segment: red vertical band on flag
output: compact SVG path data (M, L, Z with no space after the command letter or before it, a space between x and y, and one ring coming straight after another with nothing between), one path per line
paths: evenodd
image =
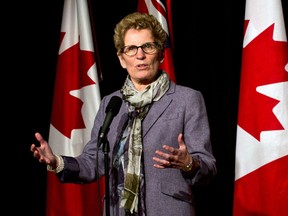
M95 61L95 55L90 21L89 8L86 0L79 1L75 0L65 0L64 2L61 29L61 34L57 65L52 110L51 121L49 135L49 143L55 154L75 157L82 153L83 148L90 138L93 122L99 107L101 99L100 94L97 69ZM103 178L97 182L85 185L65 183L65 184L60 183L55 174L48 172L47 179L47 189L46 216L91 216L102 215L102 199L104 191L99 191L99 184L104 185Z
M173 51L174 48L174 40L173 29L172 14L172 5L171 0L166 0L166 8L167 12L166 15L167 13L168 27L171 47Z
M288 212L288 174L287 170L288 158L288 76L288 46L282 7L281 0L263 0L259 1L247 0L245 12L245 28L243 44L242 61L242 67L240 84L239 107L236 147L233 216L250 216L258 215L281 216L286 216Z
M172 30L172 21L171 4L170 0L159 1L153 0L139 0L138 3L138 7L137 9L139 12L151 14L155 16L162 25L167 34L167 40L165 49L164 54L164 61L160 64L161 69L165 70L169 76L172 81L176 82L176 80L175 71L173 59L173 49L172 51L173 45L172 43L173 35L171 34Z

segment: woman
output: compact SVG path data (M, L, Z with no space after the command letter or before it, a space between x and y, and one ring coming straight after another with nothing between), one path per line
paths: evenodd
M195 215L195 205L191 187L201 183L208 183L216 174L216 162L212 152L209 127L205 105L202 95L199 91L173 83L165 72L159 68L164 57L164 49L166 34L158 21L151 15L136 12L125 17L115 26L114 43L121 66L127 70L128 74L123 87L119 90L103 98L92 129L90 141L86 144L82 154L75 158L66 156L55 155L47 143L39 133L34 134L41 146L31 145L31 150L36 158L47 164L47 170L57 173L60 182L88 183L96 180L105 174L104 154L102 150L104 143L99 144L98 137L106 115L106 108L111 98L116 96L122 98L122 102L119 112L112 121L106 138L109 144L110 192L110 211L112 215L146 215L150 216L159 215L173 216L177 215L182 216Z

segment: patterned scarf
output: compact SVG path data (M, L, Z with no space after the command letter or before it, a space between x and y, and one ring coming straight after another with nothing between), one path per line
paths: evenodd
M167 74L163 70L157 80L152 83L143 90L139 92L137 91L128 76L121 90L123 96L123 100L129 102L129 113L137 111L130 130L129 140L128 155L128 161L124 183L124 189L122 193L121 202L121 207L133 214L133 212L138 212L138 207L139 189L141 170L142 140L142 121L146 116L153 101L158 101L165 93L169 87L169 79ZM140 183L143 185L143 182Z

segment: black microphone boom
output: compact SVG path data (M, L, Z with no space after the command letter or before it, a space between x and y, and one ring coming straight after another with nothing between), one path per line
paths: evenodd
M122 99L121 98L117 96L113 96L110 100L106 108L106 115L102 126L100 129L98 137L98 147L100 147L100 146L106 139L107 134L110 128L110 125L113 119L118 113L120 109L122 103Z

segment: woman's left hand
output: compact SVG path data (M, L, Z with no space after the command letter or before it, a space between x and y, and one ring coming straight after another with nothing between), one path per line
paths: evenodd
M188 165L187 164L191 163L192 158L188 151L186 144L184 142L182 133L181 132L178 136L178 141L179 147L178 149L167 145L163 145L163 149L166 150L165 152L160 150L155 151L156 156L152 158L156 162L154 165L155 168L161 168L159 169L167 168L186 169L184 168Z

